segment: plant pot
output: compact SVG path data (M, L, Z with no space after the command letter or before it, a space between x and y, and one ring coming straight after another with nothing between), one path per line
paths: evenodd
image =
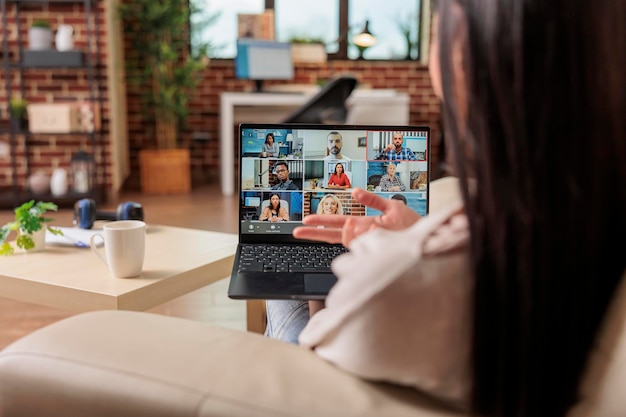
M323 64L327 62L327 53L324 45L311 43L311 44L304 43L300 44L292 44L291 49L292 59L294 63L300 63Z
M141 188L143 193L152 194L180 194L189 193L191 189L190 160L189 149L146 149L140 151L139 154Z
M29 28L28 35L28 42L30 50L48 50L52 49L52 39L53 41L52 31L49 29L37 27Z
M28 235L32 238L34 243L34 247L31 249L26 250L27 253L33 253L40 252L44 250L45 250L45 243L46 229L44 228L40 230L31 234L26 234Z

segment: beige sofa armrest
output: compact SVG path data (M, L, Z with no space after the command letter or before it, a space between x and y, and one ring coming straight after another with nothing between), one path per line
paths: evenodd
M340 371L303 348L268 339L256 334L216 327L204 323L146 313L115 311L101 311L77 315L39 330L14 343L0 353L0 415L5 417L18 416L98 417L219 416L341 416L378 416L449 417L457 415L411 389L367 382Z

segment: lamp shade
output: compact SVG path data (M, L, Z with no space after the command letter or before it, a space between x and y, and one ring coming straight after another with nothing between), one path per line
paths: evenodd
M369 20L366 20L364 28L362 32L353 37L352 41L357 47L364 48L368 48L375 45L377 41L375 36L370 32L369 27Z

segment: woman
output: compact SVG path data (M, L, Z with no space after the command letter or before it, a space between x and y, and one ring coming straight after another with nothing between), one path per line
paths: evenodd
M331 175L327 184L329 188L350 188L351 184L349 179L345 171L344 165L341 163L337 163L335 166L334 171Z
M264 208L259 218L260 221L268 221L272 222L289 221L289 215L287 211L284 207L281 207L280 200L280 196L276 193L272 193L270 197L270 201L269 205Z
M399 177L396 176L396 165L393 163L389 163L387 167L387 175L382 176L379 184L380 188L380 191L393 191L397 192L406 190L405 186Z
M273 133L267 133L265 141L262 146L262 151L261 156L268 157L278 157L280 152L279 145L275 141Z
M317 214L344 214L343 206L341 202L337 196L332 194L325 194L323 198L320 201L317 208Z
M385 277L371 253L384 253L391 240L393 244L393 263L386 263L387 275L423 284L425 289L444 283L438 296L454 297L455 290L470 284L470 290L456 298L456 308L470 314L467 319L439 302L433 306L433 317L446 324L467 321L468 334L427 357L418 352L421 346L404 338L409 355L396 360L408 367L417 362L430 360L434 365L441 355L449 355L459 369L467 367L467 374L449 367L451 379L466 389L444 394L424 384L415 386L437 397L466 405L469 411L480 416L564 416L578 398L578 390L593 343L616 287L626 268L622 242L626 229L626 127L624 53L626 42L623 20L625 2L606 2L555 0L538 7L534 0L496 0L489 2L466 0L438 0L429 68L435 93L442 98L446 144L464 202L462 210L453 206L420 220L404 218L400 207L382 203L378 197L359 189L353 191L354 199L384 212L374 219L343 216L306 216L303 223L311 226L294 230L295 237L347 244L351 252L337 259L333 268L340 278L327 299L327 307L314 316L299 337L319 355L350 371L361 374L339 354L333 342L350 328L338 321L338 310L348 317L350 286L359 283L357 294L368 289L366 285ZM403 340L376 340L379 329L369 322L343 340L344 353L357 346L364 357L376 346L376 359L387 358L385 348ZM406 337L420 336L427 346L437 331L426 323L388 318L388 325L403 327ZM352 319L371 318L371 306L365 303ZM389 308L397 301L382 293L370 303L386 301ZM584 148L586 171L573 163ZM409 311L422 295L418 290L404 307ZM436 263L446 271L444 275L432 268L432 259ZM445 286L445 281L457 276L457 285ZM413 264L404 260L408 253L415 257ZM400 378L387 377L389 381L401 383ZM444 260L457 259L455 267Z

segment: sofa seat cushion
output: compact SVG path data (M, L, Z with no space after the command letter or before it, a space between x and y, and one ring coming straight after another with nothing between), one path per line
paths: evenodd
M93 417L188 416L381 416L450 417L458 415L412 389L377 383L370 383L343 372L322 360L306 349L265 338L259 335L217 327L204 323L146 313L117 311L101 311L77 315L38 330L7 347L0 355L0 416L89 416Z

